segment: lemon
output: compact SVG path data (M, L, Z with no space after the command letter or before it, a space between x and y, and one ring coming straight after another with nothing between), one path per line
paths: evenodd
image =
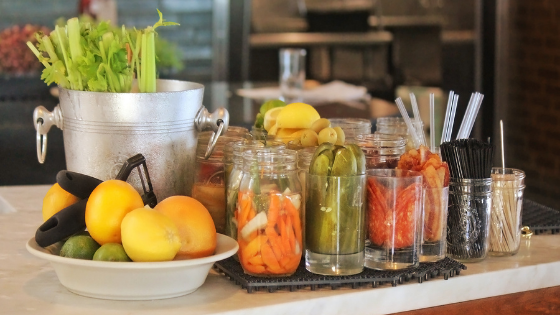
M118 243L107 243L98 248L93 256L93 260L101 261L130 262L131 260L126 253L123 246Z
M61 249L59 255L62 257L75 258L79 259L92 260L95 252L99 249L100 245L88 235L76 235L70 237L64 244Z
M42 210L43 220L44 221L48 220L51 216L55 214L61 210L79 201L79 198L62 189L58 183L55 183L48 191L43 200Z
M269 131L275 124L277 119L278 114L285 108L283 107L277 107L271 109L267 111L264 117L264 121L263 125L265 129L265 130Z
M167 261L173 259L181 247L181 241L178 228L174 222L167 216L155 210L143 208L138 208L126 214L121 224L121 230L122 244L129 257L134 261L142 261L147 262L152 261Z
M291 103L281 109L276 118L276 124L278 129L290 128L291 129L309 129L316 120L320 119L320 116L313 106L303 103Z

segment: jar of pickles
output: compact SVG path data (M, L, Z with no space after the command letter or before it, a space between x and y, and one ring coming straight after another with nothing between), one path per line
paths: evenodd
M381 134L365 134L363 135L359 135L353 140L350 142L357 144L362 150L366 159L366 169L392 169L396 168L401 155L405 153L405 148L407 141L402 137L397 135Z
M292 150L273 151L253 150L243 152L243 175L239 188L237 214L237 238L239 246L238 256L242 267L248 275L269 277L288 276L294 273L299 265L302 255L302 241L303 227L301 221L302 188L297 175L297 152Z
M213 219L217 233L224 233L226 220L225 217L226 210L225 185L225 177L223 157L223 150L226 143L243 139L239 136L229 136L225 135L219 137L212 153L208 158L205 158L208 142L210 138L203 132L197 146L193 187L191 193L192 197L202 203L208 210Z
M340 127L344 132L346 140L353 139L358 135L365 134L371 134L372 130L371 131L372 126L371 121L367 119L353 118L333 118L329 119L331 123L331 127Z
M235 239L237 238L237 221L236 216L238 197L239 187L242 178L243 164L243 153L247 150L253 149L273 152L285 149L285 144L277 141L266 141L252 140L245 140L229 142L225 145L224 150L223 160L225 172L225 179L226 183L225 194L226 202L225 235L229 236Z

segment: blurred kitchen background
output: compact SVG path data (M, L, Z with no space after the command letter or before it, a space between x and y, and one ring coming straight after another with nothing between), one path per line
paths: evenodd
M165 19L181 23L180 27L163 28L157 32L166 41L165 52L178 60L160 67L162 77L201 82L207 85L204 103L210 108L232 96L227 84L249 82L278 82L278 49L285 47L302 47L307 49L306 78L322 83L338 80L365 87L373 98L364 117L374 121L377 116L396 115L393 99L406 91L422 94L428 91L440 91L440 108L444 108L448 93L451 89L461 96L456 122L461 118L471 92L478 91L486 95L472 136L499 144L499 119L504 120L506 165L524 170L527 175L527 197L550 206L560 208L560 116L560 18L560 1L531 0L283 0L0 0L0 185L38 184L53 183L57 171L65 168L62 132L55 127L49 132L47 160L43 166L37 162L32 112L36 106L43 105L51 110L58 102L49 89L39 78L40 74L6 60L20 54L6 39L29 24L53 28L56 19L76 16L79 11L88 11L101 17L115 16L117 25L144 27L157 21L156 7L163 12ZM250 125L251 115L242 115Z

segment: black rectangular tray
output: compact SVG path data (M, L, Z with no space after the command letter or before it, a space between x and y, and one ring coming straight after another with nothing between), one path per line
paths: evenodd
M214 269L239 285L249 293L260 291L274 292L280 290L288 290L292 292L300 289L309 288L313 291L322 288L329 288L334 290L343 287L350 287L354 289L361 287L370 286L374 288L384 284L390 284L394 286L413 280L420 282L439 276L443 276L445 280L459 274L461 270L465 270L466 266L450 258L446 258L437 262L429 263L420 263L419 267L405 269L394 271L382 271L369 269L365 268L364 271L358 274L349 276L325 276L312 273L306 270L303 261L292 276L279 278L272 278L256 277L245 274L239 262L230 256L230 258L214 263Z
M524 199L522 215L522 226L529 226L535 235L549 232L553 234L560 233L560 211L549 207L528 199Z

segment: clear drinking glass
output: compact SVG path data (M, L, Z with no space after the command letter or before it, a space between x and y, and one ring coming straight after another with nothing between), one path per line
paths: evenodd
M281 99L288 104L302 101L302 96L305 79L305 63L306 51L305 49L291 48L285 48L279 50L279 58L280 72L279 81L280 85Z
M482 261L488 253L489 245L490 218L492 207L492 178L480 179L459 179L451 178L449 188L449 203L447 225L447 256L452 258L461 262L475 262Z
M434 262L445 258L447 246L446 238L447 232L447 225L448 203L449 187L429 187L424 183L423 191L422 230L422 235L420 251L420 262Z
M523 203L524 185L525 174L522 170L510 168L496 168L491 169L493 195L492 193L492 210L490 222L490 243L489 254L493 256L502 256L515 255L519 249L521 237L521 218Z
M422 174L418 172L392 169L375 169L367 171L367 196L368 200L367 221L368 242L365 251L365 267L382 270L392 270L418 266L419 260L422 202Z
M324 275L350 275L359 273L363 271L365 238L365 185L366 175L332 176L307 174L307 181L305 216L305 249L306 269L311 272Z

